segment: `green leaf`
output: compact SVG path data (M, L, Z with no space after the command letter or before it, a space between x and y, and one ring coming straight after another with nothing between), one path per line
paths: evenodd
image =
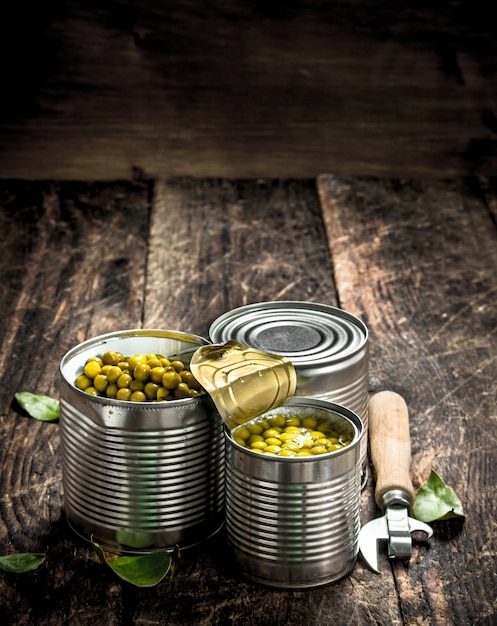
M18 553L0 557L0 569L6 572L21 573L37 569L46 559L46 555L42 553Z
M165 550L154 551L149 554L136 556L123 556L107 559L103 550L100 545L91 539L91 541L100 559L105 563L122 579L138 587L151 587L157 585L166 575L171 567L172 561L171 555Z
M416 496L412 510L414 516L421 521L428 522L441 520L445 520L456 517L466 517L461 502L451 487L447 486L438 474L432 470L428 479L420 487Z
M59 401L44 395L39 395L24 391L16 393L15 397L20 406L27 411L30 416L41 421L56 421L59 417Z

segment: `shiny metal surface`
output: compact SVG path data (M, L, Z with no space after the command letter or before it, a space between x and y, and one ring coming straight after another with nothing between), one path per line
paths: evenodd
M319 303L299 301L276 301L251 304L234 309L222 315L212 323L209 332L212 343L224 343L232 339L257 349L275 353L285 357L294 365L297 373L296 395L323 399L340 404L350 409L361 417L366 431L361 452L363 467L366 463L367 445L369 380L368 375L368 346L369 334L366 325L357 317L339 308Z
M91 396L75 388L73 382L87 358L108 350L117 350L127 355L139 352L169 355L207 342L202 338L174 331L138 331L113 333L84 342L67 353L61 362L61 412L60 419L63 473L64 507L68 521L76 532L88 540L91 535L107 550L122 553L140 553L159 548L189 547L201 542L216 532L224 523L224 448L223 423L210 397L150 403L132 403Z
M352 443L342 450L321 456L303 457L282 457L260 454L237 444L226 429L226 525L229 544L244 576L269 586L285 588L306 588L324 585L339 579L351 571L356 561L360 526L360 504L361 482L360 446L364 428L361 419L353 412L336 404L309 398L294 398L284 407L267 412L268 416L288 412L301 415L311 413L321 419L331 418L347 421L352 425L355 433Z

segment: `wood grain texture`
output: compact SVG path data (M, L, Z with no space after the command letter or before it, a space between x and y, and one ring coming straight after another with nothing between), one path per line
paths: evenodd
M154 177L178 175L240 177L313 177L323 172L350 175L441 177L472 174L491 175L497 167L497 110L496 106L497 46L489 4L460 0L431 4L418 0L403 6L382 0L373 6L364 0L267 2L183 0L173 4L147 0L139 2L84 2L67 0L30 9L30 20L26 20L22 2L6 8L0 59L5 95L0 104L0 158L2 178L92 180L128 179L135 167Z
M407 496L410 507L414 502L415 494L410 475L411 453L409 421L409 411L404 399L398 394L389 390L384 390L374 394L370 399L368 410L368 420L371 463L374 469L374 481L375 501L380 509L385 509L385 502L383 498L389 491L400 490Z
M107 183L64 183L0 181L0 220L2 231L0 266L2 321L0 328L0 553L46 549L49 558L39 570L19 576L0 572L0 622L4 624L69 625L106 624L282 625L417 624L492 624L496 614L494 568L496 551L495 518L495 372L496 339L497 187L495 179L435 181L339 177L325 174L317 180L246 180L174 178ZM202 546L183 552L174 573L152 589L138 589L120 582L99 562L92 549L71 532L64 520L58 425L37 422L25 416L12 399L19 389L57 395L57 367L63 353L82 339L104 332L136 326L166 326L205 335L212 320L232 307L266 299L304 299L336 304L366 320L371 332L370 390L393 389L405 396L411 416L412 476L416 488L433 467L456 490L468 515L464 523L437 523L430 544L416 541L410 563L389 563L385 553L380 556L381 577L370 571L360 559L350 575L333 585L310 591L278 591L248 583L230 560L223 532ZM362 495L362 522L379 515L371 479Z
M177 178L158 180L154 192L154 210L152 215L144 323L147 327L166 326L207 336L210 324L221 314L236 307L257 301L294 300L321 301L331 305L336 304L336 293L315 180L242 180Z
M0 358L1 397L0 414L0 554L30 550L47 552L47 564L38 572L21 576L0 574L0 621L4 624L62 624L99 622L103 606L110 624L119 624L121 590L106 575L92 553L72 533L66 525L62 507L61 462L58 424L39 422L27 417L14 401L14 393L24 390L58 397L58 368L60 360L67 350L89 336L125 327L141 326L149 194L147 186L117 183L110 186L84 184L14 183L0 184L2 234L0 262L1 291Z
M496 511L491 467L495 467L496 397L497 312L495 308L497 253L497 232L495 220L495 180L478 181L424 182L340 178L326 174L318 181L329 235L340 305L364 316L371 333L371 389L394 389L406 398L410 413L412 456L411 474L415 487L427 478L432 468L439 473L461 498L467 517L464 523L438 523L429 547L420 545L409 566L395 565L394 572L399 591L401 612L406 623L415 623L421 617L431 624L458 623L487 624L495 620L496 606L494 593L485 584L493 575L497 546L494 522Z
M120 184L51 186L34 184L24 194L22 184L3 183L5 225L16 210L35 211L36 219L17 221L15 233L4 240L2 277L18 267L18 281L10 295L12 301L42 297L47 288L61 300L45 318L31 316L31 336L57 337L58 342L36 342L44 360L43 377L25 361L27 337L14 331L27 313L19 305L15 316L6 319L8 329L1 354L19 374L11 379L4 373L0 448L2 473L1 544L3 551L47 550L49 557L41 570L21 576L0 575L1 623L36 624L140 623L203 624L287 624L290 618L300 624L330 623L330 608L339 592L344 613L359 622L374 621L380 600L389 623L400 624L394 580L373 589L362 583L371 575L360 566L339 584L310 592L275 591L245 582L228 557L223 533L200 548L184 552L174 574L158 588L137 590L120 583L100 564L90 548L71 533L64 520L58 431L56 424L41 424L24 416L11 400L21 385L38 393L56 394L56 371L60 357L74 342L95 334L139 324L143 309L143 324L171 321L170 325L206 334L210 320L231 307L255 299L284 297L336 303L331 263L314 181L236 181L179 179L158 181L153 196L149 223L147 209L150 188ZM122 257L118 290L96 270ZM31 277L49 258L58 271L51 271L42 287ZM31 234L30 244L21 252L16 251L24 229ZM51 219L44 218L48 196L52 201ZM65 268L64 280L60 279L60 268Z

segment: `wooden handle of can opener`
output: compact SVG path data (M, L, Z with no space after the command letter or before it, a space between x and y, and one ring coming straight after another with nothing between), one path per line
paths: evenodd
M392 490L402 490L407 494L411 506L414 500L415 493L410 477L411 450L410 441L408 408L403 398L397 393L390 391L381 391L372 396L369 403L369 431L371 456L376 476L375 501L380 508L384 508L383 495Z

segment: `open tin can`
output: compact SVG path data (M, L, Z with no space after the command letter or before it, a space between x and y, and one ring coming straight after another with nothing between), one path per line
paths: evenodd
M77 345L64 356L61 362L60 417L64 506L67 519L72 528L86 540L92 536L107 550L123 554L146 553L156 549L185 548L200 543L216 532L224 523L224 461L225 447L222 421L207 393L198 397L157 402L131 402L90 395L74 386L87 358L109 351L130 355L137 353L171 355L191 352L208 342L199 336L168 330L128 330L103 335Z
M236 431L225 430L226 444L226 519L227 537L235 559L245 577L272 587L291 588L305 588L321 586L336 581L351 571L357 558L360 521L361 468L360 448L364 427L360 417L345 407L321 400L306 398L292 398L283 407L275 408L252 421L254 425L273 416L310 417L330 422L349 432L350 443L342 449L317 456L291 457L267 455L241 445L236 440Z
M211 342L221 344L233 340L256 349L278 354L288 359L295 367L297 378L295 395L320 399L343 405L361 417L364 427L364 436L360 444L363 479L367 476L366 468L367 464L368 396L369 391L368 368L368 328L359 318L339 308L323 304L301 301L275 301L256 303L236 308L222 315L211 324L209 332Z

